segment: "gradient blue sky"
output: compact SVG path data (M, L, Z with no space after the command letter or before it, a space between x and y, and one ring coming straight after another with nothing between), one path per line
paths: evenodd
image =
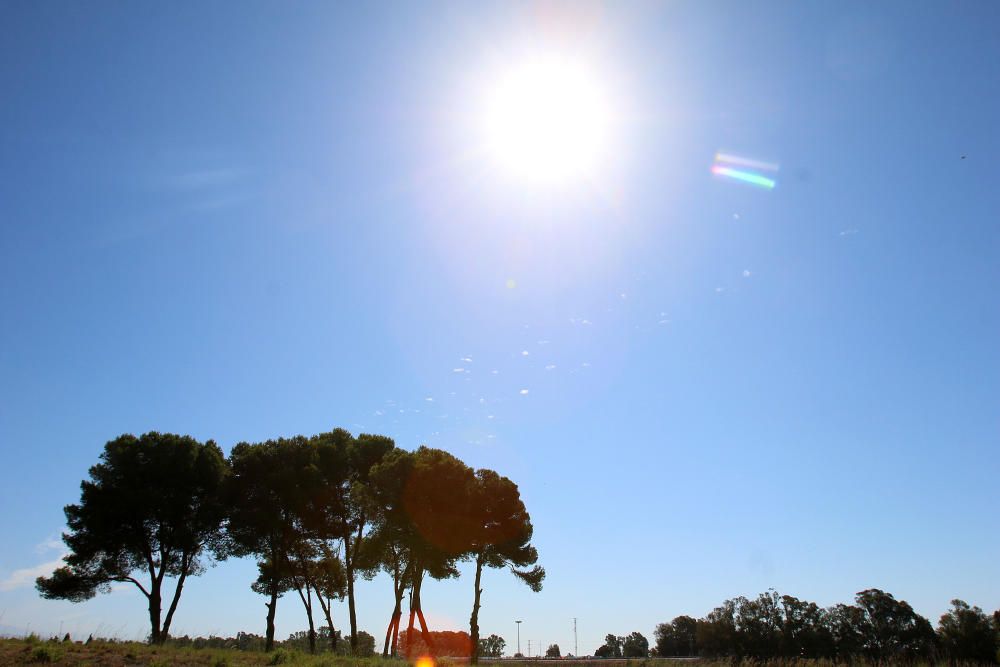
M40 600L30 582L59 558L63 511L106 441L124 432L173 431L233 443L338 428L392 435L400 447L435 446L515 479L532 515L548 579L537 596L496 570L486 575L481 628L515 642L514 618L523 618L522 639L572 650L572 617L579 617L580 652L592 652L606 633L644 632L681 613L702 616L725 598L774 588L829 606L871 586L892 592L935 621L955 596L991 610L1000 606L1000 484L1000 216L997 3L390 3L353 8L334 3L2 3L0 11L0 528L0 630L145 635L144 602L128 589L78 605ZM617 140L598 178L554 188L506 179L468 144L469 89L489 84L495 66L533 49L588 55L620 109ZM218 566L187 586L173 629L182 634L264 632L264 600L249 591L254 565L243 560ZM424 588L432 627L467 629L473 583L468 576ZM719 149L781 164L771 191L711 176L712 157ZM359 626L380 636L391 612L391 586L379 578L359 587ZM278 609L279 636L306 627L300 602L287 596Z

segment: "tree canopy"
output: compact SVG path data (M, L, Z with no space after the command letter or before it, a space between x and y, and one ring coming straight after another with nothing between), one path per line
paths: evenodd
M213 442L201 443L191 437L151 431L139 437L124 435L105 444L99 463L89 469L89 479L81 483L81 502L65 507L68 530L62 537L69 550L64 565L48 577L39 577L35 585L43 597L78 602L108 591L114 581L134 584L147 599L151 642L160 644L167 636L187 577L201 573L207 557L225 558L227 552L221 528L227 511L222 492L228 471L221 451ZM177 578L165 619L161 622L163 584L166 577Z
M504 649L506 645L506 641L501 637L495 634L479 640L479 655L484 657L499 658L503 656Z
M229 513L228 534L237 555L258 557L260 576L253 586L255 591L267 596L266 645L268 651L274 646L274 622L278 597L294 587L291 563L305 549L308 535L303 518L306 505L306 489L314 488L318 475L314 450L306 438L300 437L270 440L258 444L240 443L233 447L229 458L232 474L228 489Z
M1000 623L994 624L988 616L979 607L971 606L959 599L953 599L950 611L941 616L939 623L939 633L941 649L953 661L984 663L997 661L998 644L1000 640ZM1000 611L994 614L995 619L1000 620Z
M662 623L657 625L654 635L657 657L683 657L696 655L695 650L695 637L697 621L689 616L678 616L669 623Z
M481 583L483 567L497 568L508 567L512 574L536 592L541 590L546 571L537 564L538 552L531 542L533 527L516 484L492 470L481 469L476 472L467 496L470 528L466 550L475 564L474 599L470 622L470 633L475 651L470 659L474 665L478 660L479 634L478 617L483 589Z
M622 642L622 653L624 658L643 657L647 657L649 653L649 644L647 639L640 632L635 631L626 636Z

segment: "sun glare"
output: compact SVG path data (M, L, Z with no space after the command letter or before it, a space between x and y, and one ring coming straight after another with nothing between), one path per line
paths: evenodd
M596 171L607 156L611 118L608 94L599 84L596 75L583 64L560 58L548 58L526 62L510 69L497 78L487 91L484 115L484 136L486 153L511 177L537 183L557 184L588 177Z

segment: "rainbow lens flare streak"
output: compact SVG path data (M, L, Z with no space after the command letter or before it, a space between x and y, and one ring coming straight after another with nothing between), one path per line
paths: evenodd
M755 185L769 189L773 189L776 185L776 181L752 172L739 170L717 165L712 166L712 173L716 175L725 176Z
M712 174L723 176L768 189L773 189L776 185L776 181L746 168L762 171L778 171L780 165L773 163L765 162L721 152L717 152L715 158L715 162L711 169ZM745 169L739 169L728 165L734 165Z

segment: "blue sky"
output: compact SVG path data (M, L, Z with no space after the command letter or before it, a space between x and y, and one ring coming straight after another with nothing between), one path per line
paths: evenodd
M350 8L329 4L0 4L0 445L5 463L0 484L0 630L144 635L143 600L127 589L79 605L39 600L29 582L58 558L63 511L106 441L124 432L176 431L221 444L341 428L390 435L405 449L427 443L517 481L536 525L536 542L548 574L544 591L534 595L501 571L486 574L481 629L515 642L514 618L523 619L521 639L572 649L572 617L578 617L580 650L591 653L606 633L644 632L682 613L701 616L725 598L773 588L829 606L871 586L889 590L935 621L955 596L991 610L1000 606L998 507L1000 464L1000 235L994 161L1000 150L995 3L688 3L581 4L477 3ZM472 90L489 89L498 67L541 51L582 59L615 105L613 140L589 177L556 185L524 182L477 152ZM193 634L263 632L264 601L249 591L253 565L223 563L186 587L173 630ZM434 628L467 628L473 582L467 577L425 587L424 603ZM719 150L778 165L773 191L711 175ZM379 578L359 587L359 626L379 636L391 612L391 586ZM289 596L279 606L278 635L306 627L300 603Z

